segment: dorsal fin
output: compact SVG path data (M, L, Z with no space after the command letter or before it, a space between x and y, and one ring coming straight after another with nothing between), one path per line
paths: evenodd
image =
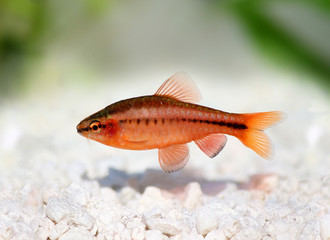
M187 73L181 72L177 72L179 73L176 73L163 83L160 87L155 94L156 95L171 97L181 101L192 103L198 103L201 99L202 98L198 88L197 87L194 82Z

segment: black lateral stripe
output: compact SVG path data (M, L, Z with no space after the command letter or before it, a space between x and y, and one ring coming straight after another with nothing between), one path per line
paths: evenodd
M221 126L225 126L230 128L237 129L241 130L248 129L247 125L243 124L227 122L223 121L214 121L199 119L174 118L170 118L167 120L169 120L171 124L174 121L178 122L182 121L184 122L186 121L194 123L203 123ZM126 119L119 120L119 123L125 123L128 121L130 124L132 121L132 119L126 120L128 119ZM142 119L143 120L145 120L146 125L149 125L150 119ZM162 123L163 124L164 124L166 119L164 118L161 119ZM141 121L142 120L140 119L136 119L138 125ZM158 121L157 119L153 119L153 120L156 125ZM101 127L103 127L102 124ZM83 128L82 131L84 130Z
M198 123L197 122L221 126L226 126L230 128L243 130L249 128L244 124L233 123L222 121L214 121L199 119L188 119L188 122ZM181 119L182 121L186 121L185 119Z

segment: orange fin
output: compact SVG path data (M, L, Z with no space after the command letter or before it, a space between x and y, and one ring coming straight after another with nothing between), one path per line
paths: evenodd
M199 148L208 156L211 158L212 158L218 155L224 147L227 141L227 137L225 135L221 134L212 134L205 137L194 141Z
M130 139L130 136L129 135L125 135L121 137L123 138L122 139L129 144L144 144L148 142L148 140L136 140Z
M189 149L187 144L179 144L175 145L172 145L165 148L162 148L158 150L159 161L161 168L166 172L173 172L179 170L185 166L189 158Z
M249 127L254 129L263 130L272 126L276 123L285 118L285 113L278 111L273 111L269 112L265 112L253 113L243 114L244 116L244 120L245 122L248 126Z
M243 137L239 138L244 145L248 147L254 151L259 155L265 159L271 160L274 156L274 152L272 143L268 136L262 131L253 129L247 129L243 135Z
M271 159L274 157L274 153L271 141L268 137L263 131L265 129L273 125L284 118L284 113L277 111L271 112L266 112L246 114L243 115L244 121L248 128L244 130L237 136L244 145L248 147L254 151L262 157L266 159Z
M181 72L177 72L179 73L176 73L163 83L160 87L155 94L156 95L160 95L169 97L174 98L181 101L192 103L198 103L202 98L198 88L188 74Z

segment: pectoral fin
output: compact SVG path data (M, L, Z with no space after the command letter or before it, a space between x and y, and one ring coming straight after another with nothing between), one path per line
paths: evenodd
M145 140L141 139L143 140L128 139L127 137L123 137L123 139L126 143L127 145L136 146L140 146L145 144L149 141L147 140Z
M124 139L124 141L128 142L126 143L139 144L144 144L148 142L148 140L136 141L135 141Z
M194 141L199 148L208 156L211 158L212 158L219 154L224 147L227 141L227 137L225 135L217 133L218 134L212 134L200 139L198 139Z
M172 145L165 148L163 148L159 149L158 153L160 166L164 171L169 173L170 172L178 171L179 170L185 166L189 158L189 149L187 144L178 144L176 145Z

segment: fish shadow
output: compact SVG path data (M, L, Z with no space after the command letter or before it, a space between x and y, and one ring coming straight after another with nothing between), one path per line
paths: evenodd
M184 170L172 173L166 173L160 170L152 169L148 169L144 172L131 174L124 171L113 168L109 168L109 173L105 178L96 179L101 187L109 187L119 192L123 187L130 187L141 193L143 193L146 187L152 186L174 193L180 192L190 183L195 182L199 183L201 189L204 194L213 196L224 190L228 185L233 184L239 189L247 190L258 189L263 179L270 175L268 174L253 175L247 182L240 182L228 179L222 180L208 180L193 172Z

